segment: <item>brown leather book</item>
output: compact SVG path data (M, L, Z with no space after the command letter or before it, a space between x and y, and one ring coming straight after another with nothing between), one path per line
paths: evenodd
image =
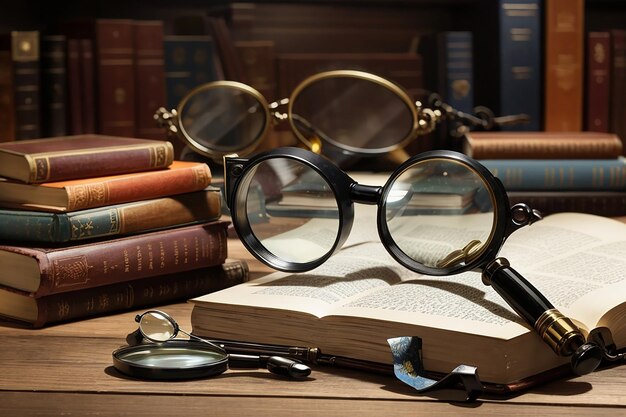
M165 169L133 173L56 182L51 182L33 185L11 180L0 178L0 207L57 212L73 211L185 193L205 189L211 182L211 171L205 163L180 161L175 161Z
M41 134L43 137L64 136L68 134L67 123L67 58L66 54L67 48L67 38L63 35L47 35L41 37L41 68L42 76L41 87L42 101L41 106L42 128Z
M111 240L102 240L92 243L51 247L41 247L0 245L0 257L3 267L0 271L0 285L32 293L36 297L94 287L137 279L187 271L222 264L227 257L227 241L226 230L229 222L219 220L202 224L186 226L162 231L149 232Z
M84 133L83 122L83 112L89 110L84 107L82 97L82 75L80 49L80 41L77 39L67 39L67 93L69 114L68 115L68 130L69 134L75 135Z
M5 287L0 287L0 315L29 323L35 328L54 323L70 321L119 312L142 307L161 305L184 301L190 298L224 289L247 281L249 275L247 263L242 260L232 260L219 265L184 272L125 282L88 289L80 290L40 297L33 297L27 293L14 291Z
M609 132L609 111L611 82L611 45L610 32L589 32L587 36L587 97L585 101L586 113L586 127L588 131Z
M619 137L613 133L590 132L470 132L465 135L463 145L463 152L467 155L476 159L604 159L615 158L622 153L622 143Z
M277 100L276 83L276 58L274 42L262 40L255 40L253 41L237 41L234 45L239 57L249 85L253 87L257 90L270 102Z
M167 168L173 161L173 147L170 142L124 137L88 134L10 142L0 145L0 176L18 180L27 183L39 183L127 173Z
M545 8L546 15L545 34L545 127L545 131L581 131L583 124L583 83L584 33L584 0L547 0Z
M611 50L612 62L611 70L610 119L610 131L616 133L622 140L626 144L626 30L622 29L615 29L611 31L612 46Z
M82 117L82 121L83 133L97 133L96 118L97 113L96 102L96 78L94 64L93 40L84 38L86 39L80 39L80 47L81 83L81 99L83 104Z
M134 41L133 21L128 19L95 19L95 42L94 46L97 78L98 106L98 117L99 133L120 136L135 136L136 131L135 102Z
M51 213L39 211L16 210L0 209L0 241L59 242L79 241L137 233L217 220L221 214L221 195L218 187L208 187L205 190L155 199L146 200L66 213Z
M143 138L162 139L167 138L164 129L157 126L153 117L156 110L166 104L166 94L163 35L163 21L134 21L135 43L134 50L135 56L136 116L137 136Z
M15 123L14 108L13 85L13 81L11 65L11 56L10 51L0 51L0 142L7 142L15 139Z

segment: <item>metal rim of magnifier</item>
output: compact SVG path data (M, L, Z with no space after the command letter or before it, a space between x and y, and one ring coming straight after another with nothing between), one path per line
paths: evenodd
M463 271L467 271L482 267L495 258L505 238L510 216L508 198L504 188L497 178L492 175L490 171L476 161L462 154L452 151L445 151L441 150L421 153L411 158L398 167L387 181L383 189L382 196L383 204L379 205L377 218L379 234L386 241L385 247L392 257L407 268L419 273L436 276L449 275ZM410 258L395 242L388 228L386 217L386 200L392 185L398 177L414 165L425 160L436 160L436 158L465 166L476 173L483 182L488 192L494 207L493 208L494 217L491 232L487 242L476 257L468 263L454 267L444 268L435 268L426 266Z
M354 217L354 208L349 193L350 187L353 182L350 177L325 158L310 151L298 148L280 148L261 153L243 163L237 158L225 158L225 168L234 180L234 184L227 184L229 204L234 226L244 246L259 260L277 270L287 272L303 272L308 271L322 264L341 247L349 235ZM246 199L253 168L261 163L276 158L282 158L291 159L309 167L324 179L333 192L337 203L339 224L337 236L334 243L327 253L319 258L309 262L299 263L287 261L278 257L268 250L255 235L247 215L247 208Z
M369 155L376 155L384 153L391 152L404 147L417 136L418 128L418 120L417 109L415 103L404 89L391 81L377 75L367 72L355 70L334 70L319 73L307 78L297 85L291 94L288 105L288 119L292 130L298 139L310 149L312 149L312 144L306 137L301 134L295 123L293 115L293 108L299 94L310 85L325 79L332 78L354 78L368 81L381 86L397 95L406 106L412 117L412 125L409 134L396 144L384 148L370 149L359 148L346 145L336 141L331 138L325 137L324 140L329 141L331 145L354 154Z
M252 153L259 145L269 130L271 118L269 108L269 104L263 95L251 86L235 81L216 81L198 86L187 93L179 103L177 109L177 126L179 130L179 137L194 150L203 155L214 159L220 163L223 156L235 152L244 155ZM235 150L225 150L219 147L211 147L201 144L188 133L184 127L182 122L184 114L183 111L186 105L195 95L208 90L219 89L225 88L234 89L249 95L259 102L260 107L264 113L264 125L261 131L246 147Z

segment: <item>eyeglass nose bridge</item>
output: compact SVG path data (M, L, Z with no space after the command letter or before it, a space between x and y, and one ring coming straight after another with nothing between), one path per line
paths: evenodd
M370 205L377 205L381 199L382 191L383 187L379 186L361 185L363 184L355 183L350 187L350 197L353 202L358 203Z

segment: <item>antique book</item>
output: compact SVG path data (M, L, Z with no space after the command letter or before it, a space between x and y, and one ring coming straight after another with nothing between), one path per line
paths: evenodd
M201 337L279 345L318 347L325 354L391 365L393 359L386 339L403 335L422 338L424 368L428 371L446 374L460 364L476 366L482 382L512 384L562 366L569 367L569 358L557 356L532 328L524 322L491 287L483 285L478 271L448 276L426 276L411 272L394 261L380 243L371 218L361 217L343 248L323 265L308 273L292 274L279 272L215 293L193 299L192 322L193 333ZM586 334L599 327L609 328L618 348L626 348L625 313L626 304L625 249L626 225L615 220L584 214L567 213L552 215L512 234L505 243L500 255L507 258L513 267L540 290L565 315L573 318ZM442 227L441 233L464 232L448 224Z
M228 222L219 220L206 223L133 235L116 239L105 239L90 243L44 247L0 245L0 259L3 267L0 271L0 285L30 292L35 296L60 293L171 273L176 273L223 263L227 254L226 230Z
M585 101L586 119L586 129L590 131L605 132L609 132L610 97L611 85L611 41L610 32L606 31L598 32L594 31L587 34L587 51L586 88L587 96Z
M439 85L438 92L444 101L460 111L471 114L473 113L474 103L473 60L473 40L472 33L468 31L446 31L438 35L439 50L438 59Z
M244 73L249 85L253 87L258 91L270 102L278 98L276 90L276 58L274 42L265 40L252 40L248 41L238 41L233 44L239 56Z
M202 190L211 184L211 171L206 164L197 162L175 161L165 169L142 172L38 184L25 184L21 182L0 178L0 207L48 211L73 211L178 194Z
M10 51L6 51L0 50L0 142L5 142L15 140L15 125L14 106L13 83L11 60L11 55Z
M165 197L66 213L52 213L36 211L0 209L0 241L57 242L76 241L130 234L216 220L221 216L221 195L219 189L214 187L209 187L205 190Z
M466 133L463 143L463 152L469 156L478 159L603 159L615 158L622 154L622 143L619 137L613 133L591 132L472 132Z
M165 168L173 163L173 145L165 141L91 134L66 136L38 139L0 144L0 176L18 180L27 183L39 183L152 170Z
M0 315L6 317L28 323L34 328L38 328L55 323L64 322L119 312L142 307L162 305L177 302L233 286L248 280L248 267L244 260L230 260L220 265L192 270L181 273L169 274L92 288L38 297L27 293L0 286Z
M539 191L535 190L521 191L507 191L510 204L524 203L546 215L561 212L576 212L592 214L609 217L626 216L626 189L619 191L562 191L558 190L554 191Z
M31 139L41 137L41 126L40 111L41 107L40 92L41 87L40 70L41 57L40 50L40 31L12 31L8 34L0 37L0 50L10 52L10 72L12 79L14 109L12 113L15 120L15 139Z
M615 133L621 138L623 143L626 143L626 30L622 29L614 29L610 31L611 35L611 70L610 109L610 114L609 121L610 131Z
M166 105L166 93L163 38L163 22L158 20L134 20L133 25L134 31L135 75L136 95L135 99L136 109L135 113L136 119L136 136L142 138L163 139L167 136L165 130L157 125L153 116L158 108Z
M97 117L96 94L96 75L94 49L94 41L89 38L81 38L79 41L80 49L81 81L81 99L83 104L82 117L82 125L83 133L97 133L96 121Z
M544 103L544 130L558 132L581 131L583 124L583 92L584 52L584 0L546 0L545 10L546 14L545 27L545 65L544 88L545 92Z
M67 59L66 63L67 71L67 91L68 113L68 134L75 135L84 133L83 124L83 112L89 110L83 108L82 89L82 75L81 64L80 43L79 39L66 39L67 46L66 49Z
M626 159L620 157L611 159L488 159L479 161L499 179L508 191L519 190L547 191L552 190L622 191L626 190Z
M68 134L67 125L67 82L68 78L67 69L67 38L63 35L46 35L41 37L41 90L42 99L41 108L42 128L41 137L64 136Z

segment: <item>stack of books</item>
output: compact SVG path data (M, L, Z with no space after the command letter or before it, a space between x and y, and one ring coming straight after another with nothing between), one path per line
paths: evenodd
M468 132L464 139L464 153L478 160L503 182L511 204L524 202L546 214L569 211L587 213L605 216L619 216L626 215L626 160L622 155L622 143L619 137L613 133L591 132Z
M0 267L0 316L25 322L35 327L128 309L183 300L242 282L247 278L247 266L241 261L227 261L227 222L221 219L221 198L219 189L211 186L211 171L205 163L174 161L172 144L164 141L97 135L78 135L3 143L0 147Z

